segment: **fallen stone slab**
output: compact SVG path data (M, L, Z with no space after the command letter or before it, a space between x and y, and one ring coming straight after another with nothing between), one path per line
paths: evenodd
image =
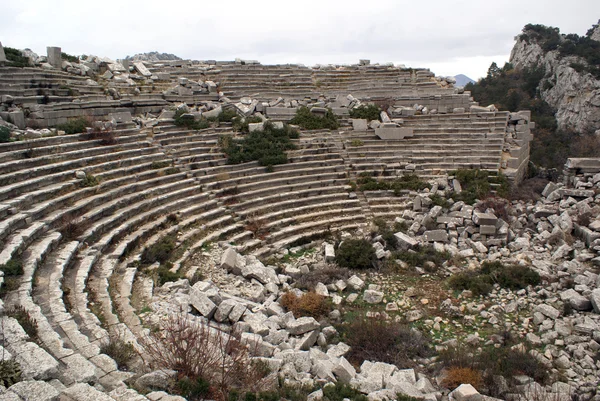
M429 231L425 231L424 236L425 240L429 242L447 242L448 240L448 234L446 230L431 230Z
M462 384L449 394L454 400L459 401L479 401L480 393L470 384Z
M213 315L217 308L216 304L205 294L193 286L190 290L190 304L201 314L208 319L212 319Z
M573 289L568 289L560 293L560 297L563 302L568 302L575 310L582 311L588 311L592 309L592 304L590 300L577 292Z
M22 381L11 386L8 391L18 395L22 400L29 401L59 401L60 392L55 387L48 383L43 381ZM0 399L4 399L1 394Z
M13 344L10 349L11 353L14 355L17 362L21 366L23 379L28 380L48 380L57 377L59 364L54 358L43 349L36 344L31 342L24 342L26 343Z
M373 290L366 290L363 295L363 300L368 303L371 304L377 304L382 302L383 301L384 293L379 291Z
M397 239L398 247L402 249L411 249L417 246L419 243L417 240L406 234L402 232L398 232L394 234L395 238Z
M407 137L413 137L414 135L413 128L401 127L379 127L375 129L375 133L380 139L385 140L401 140Z
M335 364L332 370L333 373L341 383L349 383L356 375L356 370L343 356L339 358L339 363Z
M347 283L348 285L351 289L359 291L360 290L364 287L365 283L362 279L355 275L353 275L348 279Z
M247 279L251 279L253 278L263 284L267 284L271 283L279 285L280 283L279 279L275 271L272 267L264 266L264 264L258 260L251 261L240 269L243 277Z
M590 295L590 300L594 310L596 313L600 314L600 288L593 290Z
M60 397L60 401L114 401L114 399L107 394L100 391L96 389L88 384L84 383L79 383L62 391Z
M317 320L312 317L302 317L297 319L296 319L287 323L286 328L291 335L301 335L310 331L316 330L321 327Z
M356 131L366 131L368 128L368 123L366 119L350 119L351 124L352 122L353 130Z
M136 62L133 62L133 65L136 70L143 76L145 77L149 77L153 75L152 74L144 64L140 61Z
M498 220L496 216L490 213L487 213L475 212L474 211L472 220L476 225L480 225L495 226Z
M550 318L554 320L558 318L560 315L560 311L550 305L545 304L541 304L537 306L536 306L534 310L534 312L538 312L545 316Z

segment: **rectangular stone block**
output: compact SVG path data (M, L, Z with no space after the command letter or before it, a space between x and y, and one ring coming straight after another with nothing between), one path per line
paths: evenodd
M411 137L414 135L413 128L399 127L380 127L375 129L375 133L380 139L387 140L400 140L406 137Z
M358 131L366 131L368 128L368 123L366 119L350 119L351 122L353 127L353 130Z
M429 242L447 242L448 240L448 233L444 230L429 230L431 231L426 231L424 234L425 240Z
M481 225L480 228L480 234L485 235L494 235L496 232L496 227L492 225Z
M132 117L130 112L118 112L114 113L110 113L108 114L108 118L117 122L118 123L123 123L132 122Z
M495 226L497 222L497 217L492 214L488 213L475 212L474 211L472 221L477 225L491 225Z
M6 62L7 60L3 47L1 41L0 43L0 63Z
M148 77L150 77L152 74L141 61L139 61L133 63L134 68L143 76Z
M61 69L60 68L62 67L62 63L61 48L59 47L47 47L47 55L48 63L52 65L53 67Z

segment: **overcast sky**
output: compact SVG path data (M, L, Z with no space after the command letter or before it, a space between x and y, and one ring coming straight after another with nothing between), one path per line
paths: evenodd
M502 65L507 61L516 36L528 22L559 27L563 33L583 34L600 19L600 0L579 0L565 1L543 0L462 1L346 0L295 1L181 0L172 1L86 0L0 0L0 40L4 46L31 49L39 54L46 54L45 46L58 46L71 55L92 54L116 59L137 53L153 51L172 53L182 58L232 60L236 58L256 59L264 64L299 63L310 65L321 63L357 63L359 59L370 59L372 63L392 62L410 67L425 67L440 75L454 75L462 73L474 79L484 76L492 60Z

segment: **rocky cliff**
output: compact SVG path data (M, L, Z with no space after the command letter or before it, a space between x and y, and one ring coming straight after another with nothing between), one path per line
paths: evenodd
M560 129L570 129L580 132L596 132L600 130L600 75L597 73L600 67L597 61L597 56L584 57L582 49L600 54L600 45L595 44L600 42L600 25L595 25L584 38L576 35L560 35L557 29L528 25L517 38L516 43L511 53L510 60L516 69L525 68L545 68L545 74L538 86L542 98L556 110L556 118Z

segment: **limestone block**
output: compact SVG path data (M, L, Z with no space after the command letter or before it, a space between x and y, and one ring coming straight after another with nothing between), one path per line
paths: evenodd
M190 304L200 313L205 317L211 319L217 307L214 302L210 300L208 296L196 288L195 284L190 290Z
M25 380L29 380L33 379L38 380L47 380L57 377L59 364L54 358L43 349L36 344L31 342L26 342L24 343L13 344L10 348L11 353L15 356L15 359L22 369L22 376Z
M146 77L150 77L152 74L141 61L136 61L138 62L133 62L133 65L136 70L143 76Z
M48 63L54 67L57 68L61 68L62 64L62 55L61 48L59 47L47 47L47 55Z
M350 119L354 131L366 131L368 128L368 123L366 119Z
M583 296L573 289L569 289L560 293L560 297L563 302L568 302L575 310L582 311L587 311L592 309L592 305L589 299Z
M320 326L318 322L312 317L302 317L291 321L287 323L286 327L288 331L291 335L300 335L319 328Z
M343 383L349 383L356 375L356 370L343 356L339 358L338 363L334 365L332 371L339 381Z
M23 400L48 401L58 401L60 393L57 389L47 382L41 381L23 381L13 385L9 389L9 391L14 393L21 397Z
M325 243L324 246L325 262L330 263L332 263L335 259L335 252L334 245L329 243Z
M431 242L447 242L448 240L448 234L446 230L429 230L424 233L424 237L426 241Z
M534 310L534 312L538 312L545 316L550 318L554 320L558 318L560 316L560 312L555 308L550 305L545 304L541 304L537 306L536 306Z
M414 136L413 128L401 127L379 127L375 129L375 133L380 139L385 140L400 140L406 137L410 137Z
M480 395L476 389L472 385L468 384L462 384L449 394L454 400L459 401L473 401L477 400Z
M108 119L114 121L118 123L127 123L132 122L132 117L131 113L127 111L128 112L121 112L109 113L108 115Z
M488 213L475 212L474 211L472 221L477 225L490 225L495 226L497 222L497 217L492 214Z
M238 255L234 248L229 248L224 251L224 252L221 257L220 263L220 267L227 270L229 272L233 272L231 271L235 268Z
M347 282L348 286L354 290L358 291L362 289L365 285L364 281L354 274L353 276L349 278Z
M214 319L218 322L224 322L227 318L228 320L229 315L234 308L238 303L235 300L229 299L222 301L219 305L216 311L215 310Z
M594 310L596 313L600 314L600 288L592 291L590 295L590 300Z
M3 47L1 41L0 43L0 63L6 62L7 60Z
M275 271L272 267L264 266L259 260L255 259L246 264L241 270L242 276L248 279L252 279L253 278L263 284L273 283L276 284L280 284L279 279Z
M363 295L363 300L368 303L373 304L377 304L382 302L383 301L384 293L379 291L371 290L366 290Z
M316 343L319 334L319 330L314 330L312 331L307 333L302 336L296 344L296 348L300 350L307 351Z
M88 384L84 383L79 383L62 391L59 400L62 401L114 401L114 399L107 394L100 391L96 389Z

